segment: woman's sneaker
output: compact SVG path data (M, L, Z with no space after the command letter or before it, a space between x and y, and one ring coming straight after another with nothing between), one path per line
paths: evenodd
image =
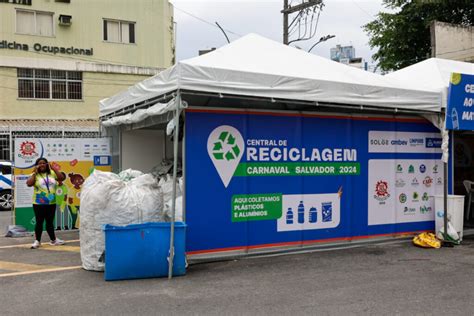
M63 245L65 242L62 240L58 238L54 239L56 240L50 242L50 245L56 246L61 245Z
M36 249L40 247L41 245L41 243L37 240L35 240L32 245L31 248L32 249Z

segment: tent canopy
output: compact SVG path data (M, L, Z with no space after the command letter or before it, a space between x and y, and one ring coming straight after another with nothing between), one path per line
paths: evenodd
M396 81L406 83L413 86L428 89L433 89L443 94L442 102L442 107L445 108L447 101L447 92L449 85L451 73L474 74L474 64L470 63L450 60L437 58L431 58L386 75L385 77Z
M410 84L344 65L268 39L255 34L249 34L221 48L204 55L179 62L172 67L131 87L124 91L100 102L100 117L112 116L120 110L177 90L217 93L228 95L246 96L288 100L364 106L422 111L439 111L441 103L441 93L429 87L415 88Z

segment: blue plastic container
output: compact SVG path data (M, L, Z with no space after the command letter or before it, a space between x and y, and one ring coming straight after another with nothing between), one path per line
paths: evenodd
M144 223L125 226L104 225L103 229L105 233L105 270L104 277L106 281L143 278L163 277L168 276L168 262L170 238L170 223ZM186 271L185 248L185 232L186 224L182 222L175 222L175 254L173 264L173 276L177 276L184 275Z

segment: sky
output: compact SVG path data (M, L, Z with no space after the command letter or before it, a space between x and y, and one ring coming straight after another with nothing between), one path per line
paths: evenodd
M224 28L231 42L248 33L255 33L282 43L283 16L280 12L283 6L283 0L221 0L217 1L201 0L169 0L174 6L174 15L177 31L177 40L176 52L178 61L197 56L199 50L221 47L227 43L225 36L214 23L218 22ZM315 35L311 40L297 42L290 45L307 50L323 36L332 35L336 37L320 43L310 52L326 58L330 58L330 49L338 44L343 46L354 45L357 57L363 57L369 64L373 64L372 55L377 51L369 47L367 34L363 31L362 26L373 20L380 11L387 11L382 4L382 0L325 0ZM289 0L289 2L300 3L302 0ZM290 23L293 15L289 19ZM290 36L290 40L295 38Z

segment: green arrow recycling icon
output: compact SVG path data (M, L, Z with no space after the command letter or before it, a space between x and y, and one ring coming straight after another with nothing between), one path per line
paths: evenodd
M212 153L215 159L220 160L224 159L228 161L236 159L240 154L241 151L239 147L236 143L236 138L229 132L223 130L219 136L217 141L213 143L215 144L213 148Z
M239 163L242 157L245 146L243 138L239 131L234 127L227 125L221 125L212 131L209 136L207 145L208 153L225 187L228 186Z

